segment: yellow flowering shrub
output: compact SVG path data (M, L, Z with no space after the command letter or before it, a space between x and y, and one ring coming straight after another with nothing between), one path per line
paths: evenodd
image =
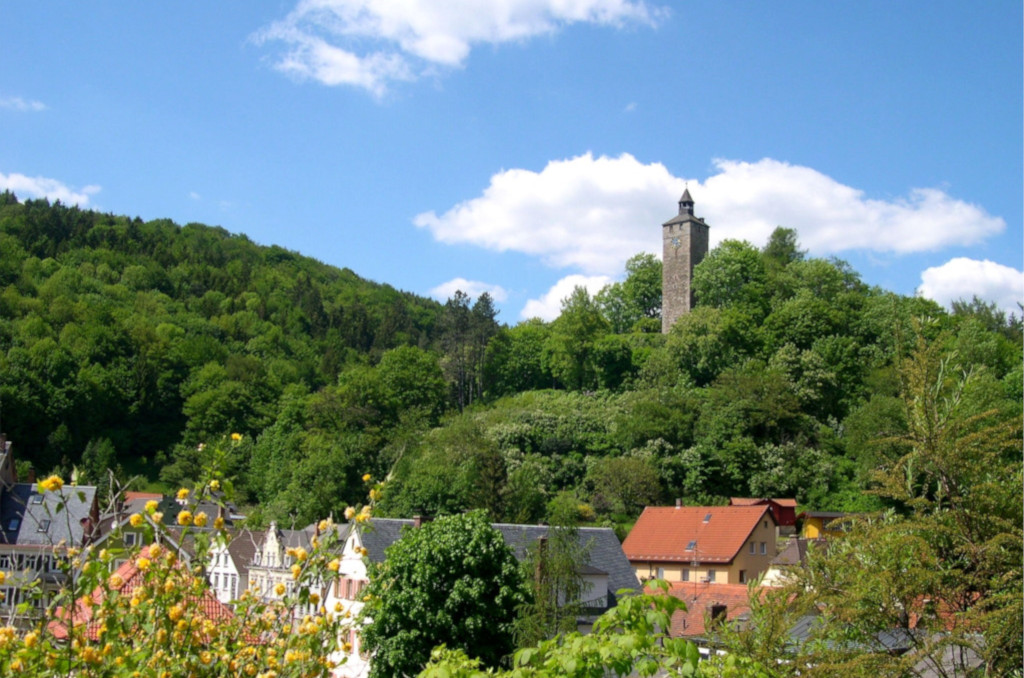
M275 585L272 597L249 589L230 608L220 603L207 584L203 565L219 539L226 536L224 519L217 517L209 529L207 514L194 511L196 505L221 502L220 488L228 492L231 483L221 475L197 484L194 489L183 488L176 496L186 504L178 514L175 539L158 541L166 530L156 502L149 502L144 510L153 520L145 522L141 514L132 514L128 523L139 530L144 543L128 549L54 546L54 554L64 588L44 595L38 586L23 589L25 613L11 622L0 622L0 675L159 678L262 676L281 678L330 676L350 631L351 618L319 608L337 574L341 546L329 520L319 524L317 543L293 551L292 583ZM54 476L38 483L41 490L63 494L67 491L59 477ZM178 554L166 545L188 539L191 552ZM299 610L320 610L316 614L298 615ZM54 520L68 514L57 510ZM38 606L39 616L27 613ZM0 584L7 577L0 571Z

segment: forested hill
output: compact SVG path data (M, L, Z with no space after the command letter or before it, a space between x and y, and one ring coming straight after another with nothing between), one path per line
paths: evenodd
M0 393L4 429L16 445L16 458L33 462L41 472L79 470L86 481L99 482L112 467L122 479L137 474L171 488L198 478L218 440L241 432L224 468L250 517L306 524L365 497L364 473L386 481L378 509L396 517L486 509L494 521L534 522L570 508L580 521L626 524L647 504L667 502L719 503L731 496L794 496L803 507L834 510L883 508L869 489L908 449L902 440L915 426L914 402L929 386L905 368L923 348L941 359L937 379L962 383L954 405L959 418L990 411L1019 424L1022 402L1021 321L979 300L965 300L949 313L928 299L905 297L867 286L845 262L806 257L793 231L779 228L763 246L725 240L694 270L695 309L661 334L661 262L649 253L629 260L624 279L593 296L579 288L564 301L559 319L500 326L487 294L474 301L459 293L442 306L275 247L262 247L217 228L111 216L33 200L20 204L7 192L0 197ZM1008 469L1019 467L1019 426L1013 444L1001 450Z
M193 443L234 430L255 436L276 419L281 395L292 388L312 392L337 381L338 373L348 365L375 362L388 348L430 345L441 307L438 303L362 279L348 269L338 269L281 248L258 246L244 236L200 224L177 225L167 220L147 221L30 200L20 204L12 193L0 193L0 392L3 430L16 445L18 459L30 460L41 470L80 464L84 450L93 443L87 460L95 468L110 460L111 447L124 463L168 451L181 440Z

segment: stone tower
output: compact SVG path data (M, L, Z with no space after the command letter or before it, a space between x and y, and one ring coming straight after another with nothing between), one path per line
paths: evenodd
M663 224L663 241L662 332L666 334L680 316L689 312L693 306L692 275L694 267L699 264L708 252L709 244L709 227L702 218L694 217L694 202L687 188L679 201L679 214Z

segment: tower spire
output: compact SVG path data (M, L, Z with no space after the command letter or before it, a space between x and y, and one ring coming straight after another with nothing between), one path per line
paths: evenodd
M682 196L679 201L679 215L694 215L694 202L688 190L688 187L686 187Z

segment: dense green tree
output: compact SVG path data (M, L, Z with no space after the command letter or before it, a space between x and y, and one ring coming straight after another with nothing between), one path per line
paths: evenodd
M530 390L549 388L553 385L553 377L542 359L544 347L551 333L550 327L539 319L530 319L510 328L500 330L489 342L486 353L485 378L490 393L495 396L505 395Z
M570 390L591 389L597 387L596 343L608 332L608 326L598 307L585 288L577 286L569 297L563 300L561 314L552 324L551 332L545 343L543 355L545 364L557 381Z
M640 456L598 458L589 471L586 479L592 485L594 493L592 503L596 506L606 506L616 513L638 516L645 506L658 504L662 491L657 471L650 459Z
M595 297L595 301L608 321L612 332L623 333L634 331L651 332L660 332L660 323L654 321L660 319L662 300L662 262L650 253L640 253L630 258L625 264L626 280L606 285Z
M489 525L483 511L439 518L416 529L405 529L401 539L387 549L384 562L370 565L366 601L362 614L367 624L362 631L362 646L373 655L370 678L415 675L426 665L434 648L439 645L468 653L486 666L495 667L514 650L512 633L517 609L528 601L529 589L523 579L518 562L500 534Z
M747 241L725 240L712 250L707 255L694 269L691 283L697 306L709 306L720 309L732 306L739 306L760 321L767 306L767 277L764 260L758 250Z

